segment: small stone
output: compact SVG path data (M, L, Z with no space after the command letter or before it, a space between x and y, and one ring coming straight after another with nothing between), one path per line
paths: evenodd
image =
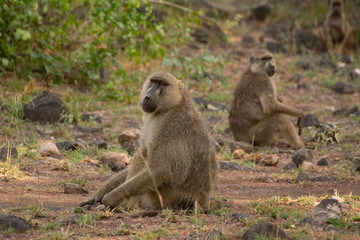
M76 126L73 127L72 131L76 133L98 133L102 132L102 127L93 128L81 126L76 125Z
M96 210L99 211L104 211L107 207L104 205L100 205L96 207Z
M13 232L19 233L23 233L27 231L28 230L30 226L29 222L22 218L16 216L10 215L6 215L0 214L0 231L3 232L7 230L11 227L13 230Z
M251 153L253 149L253 147L249 144L244 142L240 142L233 141L229 143L231 144L230 145L231 153L232 153L237 149L242 149L247 153Z
M113 172L118 172L126 168L126 165L123 163L122 162L118 163L110 162L108 165Z
M57 147L53 142L50 141L46 141L40 144L40 153L41 157L60 157L61 155Z
M303 170L305 171L314 170L316 168L314 164L310 162L303 162L302 167Z
M67 151L72 150L70 151L81 149L85 147L83 145L82 147L79 143L72 141L62 141L64 142L60 142L56 143L56 145L58 149L63 151Z
M355 93L356 89L352 84L346 84L343 82L337 82L337 83L330 87L330 89L336 92L343 94L350 94Z
M16 159L18 157L18 153L16 148L10 147L11 148L6 147L2 147L0 153L0 160L3 161L7 161L7 160L9 156L9 160L12 159Z
M289 170L294 169L296 168L296 164L295 163L291 161L290 163L289 161L289 163L285 165L283 169L285 170Z
M270 13L271 9L270 5L266 3L258 6L252 10L254 16L257 21L264 21L268 15Z
M240 149L236 149L233 153L232 155L234 159L238 159L244 156L245 155L245 151L243 149L239 148Z
M233 213L235 214L231 214L227 216L226 217L225 221L226 220L233 222L239 222L243 220L244 220L249 217L248 215L240 213Z
M267 155L266 157L260 160L259 164L261 164L267 166L275 166L277 165L279 161L279 157L276 155Z
M86 194L89 192L81 186L82 185L70 183L65 183L64 186L64 193L67 194Z
M137 141L139 138L141 134L141 130L136 128L132 128L124 131L119 135L118 140L119 143L122 144L127 141Z
M108 147L108 143L100 137L96 137L94 141L93 140L93 144L97 146L98 149L107 149Z
M130 163L130 160L126 153L111 152L107 152L99 159L100 163L104 164L108 164L112 162L115 163L123 163L127 165L131 164Z
M215 140L220 146L224 146L225 145L225 141L221 138L215 138Z
M313 156L311 151L307 149L302 148L298 150L297 150L292 157L292 161L296 164L297 167L305 161L312 162L313 160Z
M360 158L357 157L352 160L353 162L353 168L354 172L359 172L360 174Z
M295 181L296 183L303 182L309 180L310 180L310 176L307 174L302 172L301 171L298 175L297 179Z
M83 113L82 116L82 120L86 122L89 122L93 120L97 122L98 123L102 123L102 121L100 117L98 115L89 113Z
M319 166L328 166L329 165L328 161L324 158L323 158L319 160L317 164Z
M240 165L236 163L232 162L220 162L220 170L236 171L240 171L241 169Z
M220 152L221 148L220 144L214 139L212 140L214 141L212 141L215 148L216 152Z
M67 218L65 221L66 226L67 225L71 224L75 224L79 222L78 221L80 217L80 215L78 214L73 214L68 217Z
M306 114L305 119L304 117L303 127L309 127L313 126L316 127L320 127L320 123L318 119L319 118L317 118L312 114Z
M360 78L360 69L358 68L356 68L352 70L349 75L350 75L350 79L353 81L354 81L359 78Z
M317 205L311 214L311 218L318 224L322 224L326 222L330 219L338 218L339 216L342 212L342 207L338 200L332 199L324 199L319 203L321 204Z
M92 205L87 204L82 207L87 211L90 211L92 207Z
M278 226L268 222L260 222L260 223L253 225L250 229L246 231L242 238L245 240L253 240L257 239L258 236L266 236L271 239L275 238L278 239L288 239L284 231L280 229L279 228Z

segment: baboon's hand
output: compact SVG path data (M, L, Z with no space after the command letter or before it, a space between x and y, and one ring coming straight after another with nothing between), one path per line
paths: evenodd
M80 203L79 204L80 207L82 207L86 205L95 206L99 203L101 202L102 197L100 196L95 196L91 198Z
M101 203L106 206L111 207L117 207L121 199L119 195L120 194L115 191L111 191L113 192L108 193L102 198Z
M300 137L302 133L302 129L305 117L299 117L297 123L298 128L299 130L298 131Z

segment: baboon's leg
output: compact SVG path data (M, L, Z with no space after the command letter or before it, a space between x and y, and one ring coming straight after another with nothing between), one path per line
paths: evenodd
M279 116L279 123L278 123L281 127L279 133L279 137L285 139L289 144L292 148L299 148L304 147L304 145L298 134L294 125L287 116L283 115L280 115L282 116Z
M351 56L351 49L354 44L354 28L350 27L349 26L347 33L345 33L344 39L341 44L341 49L343 54Z
M250 136L252 137L255 144L262 146L273 146L277 144L278 142L278 137L280 129L279 128L279 124L275 124L279 121L278 120L280 114L275 114L273 115L265 118L256 125L251 128L249 132L250 132Z

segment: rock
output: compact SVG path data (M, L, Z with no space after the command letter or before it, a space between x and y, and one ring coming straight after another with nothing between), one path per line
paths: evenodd
M221 231L217 230L213 230L206 233L192 231L189 235L190 239L198 239L207 240L218 239L222 239L223 233Z
M104 205L100 205L96 207L96 210L99 211L104 211L107 207Z
M302 148L298 150L297 150L292 157L292 161L296 164L296 168L297 167L305 161L312 162L313 160L313 155L311 151L311 150L306 149Z
M61 155L57 147L53 142L50 141L46 141L40 144L40 153L41 157L60 157Z
M126 165L123 163L118 163L110 162L108 165L113 172L118 172L126 168Z
M306 217L297 224L302 225L308 224L312 225L317 225L317 224L313 219L312 217Z
M265 176L261 176L254 179L256 182L268 183L270 183L274 182L274 178L272 177Z
M330 89L336 92L343 94L350 94L355 93L356 89L352 84L346 84L343 82L337 82L337 83L330 87Z
M310 176L307 174L302 172L301 171L298 175L297 179L295 181L296 183L303 182L309 180L310 180Z
M339 216L342 212L342 207L338 200L332 199L324 199L319 203L321 204L317 205L313 211L310 216L317 224L322 224L326 222L330 219L338 218Z
M270 25L266 30L265 32L266 36L268 36L272 38L281 44L284 44L291 36L291 29L292 27L290 22L289 21L286 21L282 22L278 22L271 24Z
M354 113L358 111L358 106L347 106L349 105L345 106L333 112L333 116L341 115L345 116L349 116Z
M192 37L199 43L205 44L210 43L214 44L215 43L219 44L220 47L225 48L228 46L227 37L221 28L215 23L210 23L203 22L200 28L195 29L192 34Z
M122 145L124 142L129 141L137 141L139 138L141 134L141 130L136 128L132 128L127 130L126 130L121 133L118 138L118 142Z
M78 143L73 141L62 141L64 142L60 142L56 143L56 146L58 149L63 151L76 150L84 148L84 146L82 146Z
M322 158L318 161L317 165L320 166L328 166L329 165L328 161L324 158Z
M326 47L322 43L317 35L312 32L312 31L301 29L297 29L295 32L294 37L298 52L296 53L301 53L303 50L303 48L310 50L313 50L317 52L326 52Z
M224 146L225 145L225 141L221 138L215 138L215 140L220 146Z
M122 148L126 150L127 151L129 155L133 155L136 151L139 146L139 145L138 141L135 142L131 140L127 141L126 141L121 144Z
M74 126L72 130L73 132L82 133L98 133L102 132L102 127L93 128L89 127L80 126L76 125L77 126Z
M83 206L83 209L87 211L90 211L92 207L92 205L87 204Z
M251 171L251 168L243 166L240 166L239 164L232 162L220 162L220 171L226 171L224 170L231 171Z
M310 68L310 62L306 61L300 61L296 63L296 67L301 68L304 70L309 70Z
M354 158L353 154L345 149L342 149L342 152L345 159L348 160L352 161Z
M271 9L270 5L267 3L258 6L252 10L252 12L254 16L257 21L264 21L268 15L270 13Z
M81 186L82 185L70 183L65 183L64 186L64 193L67 194L86 194L89 192Z
M261 164L267 166L275 166L277 165L279 161L279 157L276 155L267 155L266 157L260 160L259 164Z
M320 123L318 119L319 118L317 118L312 114L306 114L305 119L304 117L303 127L309 127L313 126L316 127L320 127Z
M329 67L335 70L336 72L337 68L336 70L337 66L336 65L329 56L330 55L326 54L322 56L319 64L320 67Z
M247 153L251 153L253 149L253 147L249 144L244 142L240 142L233 141L229 143L231 144L230 145L231 153L232 153L237 149L242 149Z
M214 141L212 141L215 148L216 152L220 152L221 148L220 144L214 139L211 139Z
M288 239L284 231L281 230L278 226L268 222L261 222L259 223L254 225L248 230L244 233L243 238L245 240L253 240L258 239L259 236L266 236L271 239L275 238L278 239Z
M329 182L335 179L334 177L321 176L317 176L317 177L310 178L310 181L315 182Z
M244 150L240 148L241 149L236 149L233 153L232 155L234 159L238 159L244 156L245 155L245 151Z
M351 80L354 81L359 78L360 78L360 69L358 68L354 68L356 69L351 70L349 74ZM0 104L1 106L1 102Z
M306 171L313 170L315 169L315 165L311 162L303 162L302 165L303 170Z
M10 215L6 215L0 214L0 231L3 232L10 228L11 227L15 233L22 233L26 232L29 228L30 226L29 222L22 218L16 216Z
M96 137L94 141L93 140L93 144L97 146L98 149L107 149L108 147L108 143L100 137Z
M80 219L80 214L73 214L68 217L67 218L65 221L66 226L67 225L71 224L75 224L78 223L79 217Z
M284 53L288 52L286 50L281 43L276 42L272 41L267 41L266 43L266 47L270 52L275 53Z
M296 168L296 164L295 163L291 161L292 162L290 162L283 167L284 170L288 170L295 169Z
M241 42L244 44L251 44L255 42L255 41L253 37L249 35L243 35Z
M99 116L95 114L87 113L83 113L81 118L82 118L83 121L88 122L92 121L93 120L97 122L98 123L102 123L102 121L100 117L101 116Z
M29 119L30 121L44 123L54 123L59 121L62 122L65 120L64 116L68 113L67 109L66 109L62 100L56 94L47 92L48 91L43 91L42 94L34 99L29 103L24 106L24 119Z
M360 158L357 157L352 160L353 164L353 168L354 172L359 172L360 174Z
M104 154L99 160L101 164L119 163L122 163L128 165L130 164L130 160L128 156L124 153L112 152L108 152Z
M2 147L0 151L0 160L3 161L7 161L8 156L9 158L9 160L14 159L16 159L18 157L18 153L16 148L11 147L7 148L9 147Z
M248 215L240 213L233 213L235 214L231 214L227 216L226 215L225 221L228 221L226 220L233 222L239 222L243 220L244 220L249 217Z

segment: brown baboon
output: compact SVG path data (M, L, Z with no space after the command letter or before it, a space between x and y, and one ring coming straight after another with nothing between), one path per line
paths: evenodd
M217 165L212 142L200 114L197 110L192 99L184 88L182 83L168 72L158 72L149 76L143 86L141 94L142 98L141 103L143 114L143 121L142 134L140 138L140 146L131 161L129 168L122 171L114 176L102 186L92 198L79 204L80 206L96 204L100 202L106 206L115 207L136 207L140 206L149 209L160 209L164 208L181 209L192 208L196 200L199 204L206 211L210 192L214 187L217 170Z
M318 30L318 33L321 40L326 46L328 50L334 49L334 47L339 43L341 50L344 55L351 56L351 49L354 44L354 34L355 30L354 29L347 20L346 15L344 9L345 4L345 0L330 0L330 5L331 9L327 15L323 27Z
M274 76L276 72L276 66L272 54L267 51L261 50L254 53L250 56L250 67L243 75L235 89L234 96L230 111L229 118L230 127L236 141L242 141L259 145L267 145L271 146L277 144L279 139L282 138L288 142L292 148L299 148L305 146L299 137L293 124L285 114L295 116L299 118L299 123L302 123L304 115L301 111L283 104L277 100L276 89L274 82Z

